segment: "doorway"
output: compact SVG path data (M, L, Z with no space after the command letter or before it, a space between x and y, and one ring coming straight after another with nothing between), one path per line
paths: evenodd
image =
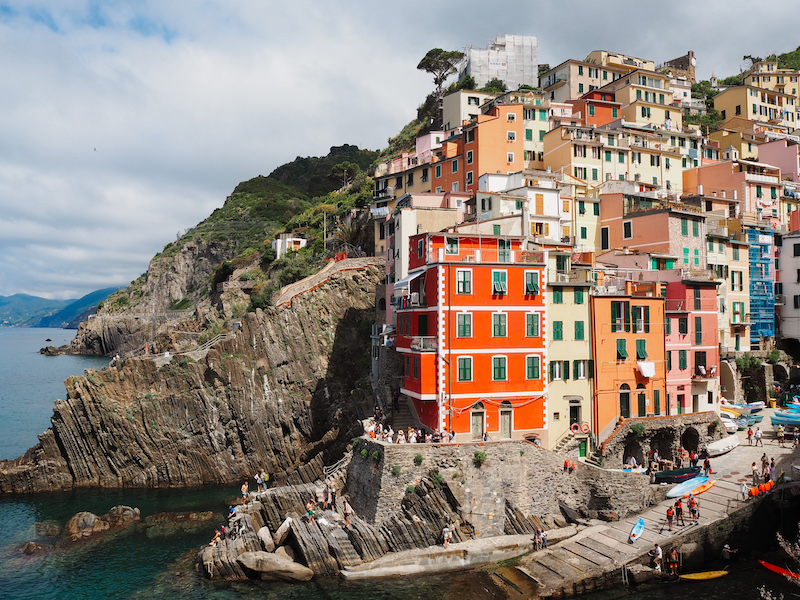
M623 384L620 388L619 396L620 414L623 418L630 418L630 389L627 384Z
M482 440L485 430L485 412L483 404L479 402L473 405L471 412L471 435L473 441Z

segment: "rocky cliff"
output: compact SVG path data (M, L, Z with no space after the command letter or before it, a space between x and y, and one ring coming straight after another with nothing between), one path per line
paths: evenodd
M33 492L84 487L165 487L230 482L252 477L257 468L264 466L276 482L301 483L319 478L323 465L339 459L348 440L362 431L356 418L359 404L370 405L368 378L371 327L376 285L383 281L384 271L381 266L363 265L357 269L335 273L326 282L293 298L291 305L248 313L241 319L241 327L202 355L177 355L161 366L149 358L130 358L115 366L66 380L67 399L56 403L50 429L39 436L40 442L17 460L0 462L0 493Z

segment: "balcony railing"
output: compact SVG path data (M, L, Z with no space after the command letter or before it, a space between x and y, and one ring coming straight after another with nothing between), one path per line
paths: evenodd
M706 366L704 365L697 365L694 370L692 374L692 379L703 380L713 379L713 378L717 377L717 365Z
M439 348L435 337L431 336L412 336L411 341L410 348L415 351L428 352L435 352Z
M373 191L373 197L374 199L394 196L395 191L395 187L387 187L383 188L377 189Z

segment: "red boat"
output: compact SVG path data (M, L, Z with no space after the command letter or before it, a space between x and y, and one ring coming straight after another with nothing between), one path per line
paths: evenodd
M759 563L769 570L784 576L793 578L794 579L800 579L800 574L793 572L789 570L772 564L762 560L759 560Z

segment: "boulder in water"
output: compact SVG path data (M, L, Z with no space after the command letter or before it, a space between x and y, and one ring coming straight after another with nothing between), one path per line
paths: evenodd
M43 547L33 542L29 542L22 547L22 552L27 555L31 555L38 551Z
M237 561L242 567L257 574L261 580L272 581L276 580L287 581L308 581L312 579L313 573L309 568L288 559L280 555L261 551L245 552L238 556Z
M109 523L92 513L83 511L78 513L70 519L65 528L66 533L70 534L75 539L83 537L87 537L95 533L105 531L109 529Z
M123 505L113 506L103 518L108 522L111 527L120 528L128 526L140 520L140 509Z

